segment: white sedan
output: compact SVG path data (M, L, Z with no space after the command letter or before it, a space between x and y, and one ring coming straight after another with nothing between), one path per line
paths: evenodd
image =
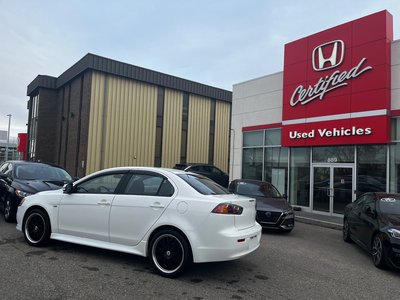
M99 171L67 185L61 190L42 192L25 198L18 207L17 218L17 229L22 231L28 244L34 246L43 246L51 239L91 246L149 257L154 269L163 276L176 277L191 263L233 260L242 257L254 251L259 247L261 235L261 227L255 220L256 211L254 199L230 194L223 188L209 179L200 175L173 169L134 167L120 167Z

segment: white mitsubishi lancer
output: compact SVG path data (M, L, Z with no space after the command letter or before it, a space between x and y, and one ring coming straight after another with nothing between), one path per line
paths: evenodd
M18 207L17 218L17 229L22 231L28 244L34 246L43 246L51 239L91 246L149 257L152 265L157 273L167 277L175 277L184 271L191 262L195 263L232 260L240 258L254 251L259 247L261 235L261 227L255 220L255 199L232 194L211 180L200 175L179 170L141 167L119 167L99 171L67 185L61 190L42 192L25 198Z

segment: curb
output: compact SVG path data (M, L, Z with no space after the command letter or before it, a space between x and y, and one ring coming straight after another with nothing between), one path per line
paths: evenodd
M295 220L298 222L303 223L320 226L322 227L329 228L337 230L342 230L342 226L341 224L325 221L320 220L306 217L299 216L295 216Z

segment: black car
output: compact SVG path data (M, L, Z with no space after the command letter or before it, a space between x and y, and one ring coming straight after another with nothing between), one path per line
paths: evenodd
M0 165L0 208L4 214L5 221L10 222L15 221L17 209L20 202L26 196L42 191L60 189L65 183L74 181L70 174L60 167L42 163L22 161L7 161Z
M380 192L364 193L352 203L348 204L345 209L343 223L343 239L347 242L355 242L372 255L372 260L376 267L383 268L390 265L400 270L400 194L391 194Z
M268 182L256 180L244 179L238 179L232 181L229 186L229 191L233 193L252 197L256 199L256 208L257 212L256 217L257 222L264 228L271 229L278 229L285 232L290 232L294 227L295 222L294 217L294 212L292 207L284 196L281 195L274 185Z
M223 171L216 167L212 165L201 163L188 163L184 164L176 164L173 169L178 169L203 175L211 179L216 182L220 185L226 188L228 187L229 183L229 175L223 172Z

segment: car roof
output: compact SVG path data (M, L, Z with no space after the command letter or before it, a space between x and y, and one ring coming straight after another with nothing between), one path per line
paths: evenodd
M186 174L188 173L184 171L179 169L165 168L157 167L153 167L133 166L123 166L121 167L114 167L100 170L88 175L96 174L100 173L118 171L131 171L129 170L136 171L152 171L160 173L172 173L177 175L180 174Z

